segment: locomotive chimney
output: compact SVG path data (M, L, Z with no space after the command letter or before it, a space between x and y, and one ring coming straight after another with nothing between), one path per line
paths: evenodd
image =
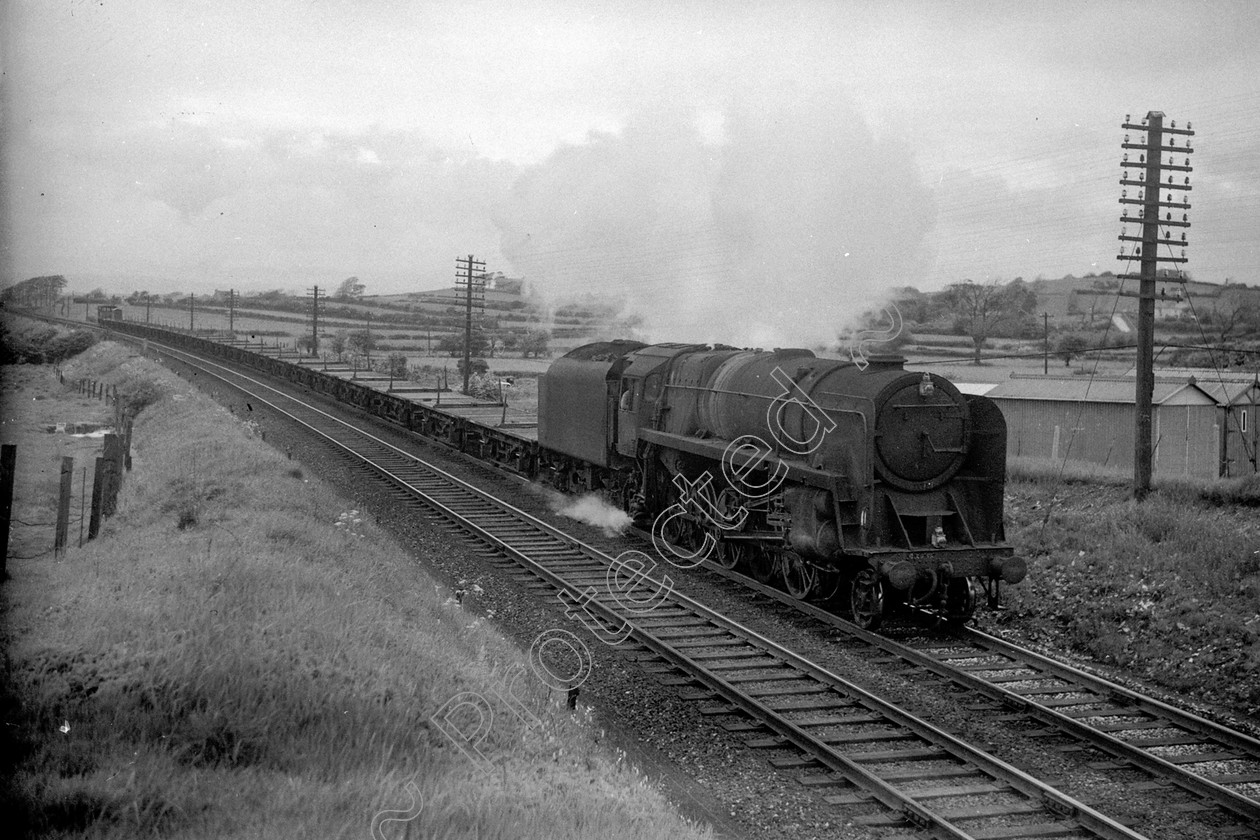
M868 365L863 372L869 373L893 370L903 370L906 359L903 355L895 353L881 353L879 354L872 354L866 357Z

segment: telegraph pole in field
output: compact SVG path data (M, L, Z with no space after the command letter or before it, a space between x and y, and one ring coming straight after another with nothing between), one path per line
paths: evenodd
M456 287L464 287L466 292L465 307L465 329L463 359L463 392L467 394L469 389L471 358L472 319L474 299L484 306L484 290L485 284L484 271L485 265L484 261L477 261L471 253L467 258L457 258L457 274Z
M194 316L195 302L195 295L190 292L190 333L195 332Z
M1178 137L1194 136L1188 122L1185 129L1177 129L1175 121L1165 127L1163 112L1150 111L1140 124L1132 124L1128 114L1122 128L1145 134L1132 144L1127 133L1121 148L1137 151L1138 161L1131 161L1127 150L1123 156L1121 185L1125 187L1120 202L1124 207L1120 221L1126 225L1119 237L1120 241L1135 243L1130 254L1121 253L1117 258L1123 260L1139 259L1140 273L1119 275L1120 279L1136 279L1140 282L1137 341L1134 479L1134 497L1140 501L1149 493L1152 473L1152 446L1154 318L1156 282L1159 275L1159 263L1185 264L1186 233L1174 240L1170 228L1189 228L1188 216L1189 156L1193 151L1187 138L1178 146ZM1141 235L1127 235L1129 222L1141 225ZM1137 199L1128 198L1128 187L1138 187ZM1129 205L1138 205L1137 216L1129 216ZM1184 282L1183 271L1178 267L1175 281ZM1166 246L1168 256L1159 256L1160 245ZM1131 178L1130 169L1138 169L1137 180ZM1180 257L1172 254L1172 247L1180 247ZM1180 219L1174 219L1174 207L1179 211ZM1176 161L1176 155L1183 155L1180 165ZM1174 193L1181 196L1180 202L1174 201Z
M310 292L312 299L312 318L311 351L312 355L318 355L318 322L320 289L316 284Z
M1044 326L1043 339L1043 375L1048 375L1048 357L1049 353L1048 330L1048 312L1043 312L1043 322Z
M235 297L234 289L229 289L229 334L234 335L234 319Z

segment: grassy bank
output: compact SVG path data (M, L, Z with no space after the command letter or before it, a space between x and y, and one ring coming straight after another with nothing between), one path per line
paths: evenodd
M10 782L2 802L10 826L50 837L373 837L373 817L383 810L407 811L417 789L424 801L414 820L383 823L385 837L574 838L703 837L634 772L594 745L588 726L570 716L561 699L529 676L518 693L542 724L527 730L496 700L494 723L480 749L495 762L493 773L480 772L429 720L460 690L494 699L498 673L526 662L520 651L454 604L407 556L348 503L260 441L249 422L241 422L158 367L106 342L73 363L67 375L146 382L155 401L139 415L134 434L134 470L125 480L117 514L97 539L64 559L14 563L4 591L7 693L4 706Z
M1102 662L1124 666L1156 684L1187 692L1253 716L1260 714L1260 519L1253 504L1259 494L1256 482L1199 483L1169 482L1138 505L1125 484L1084 482L1033 471L1016 472L1007 489L1008 536L1030 563L1026 582L1007 591L1004 600L1011 607L997 621L1050 646L1078 650Z

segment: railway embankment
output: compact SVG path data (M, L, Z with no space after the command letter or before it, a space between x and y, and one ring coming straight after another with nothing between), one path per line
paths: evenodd
M594 733L565 707L563 695L528 679L504 688L504 675L528 665L524 654L461 606L363 513L266 443L247 413L232 414L154 363L108 341L71 361L67 374L144 385L150 402L135 421L132 471L126 477L116 512L96 539L62 557L12 561L3 591L4 688L5 824L19 833L119 837L379 837L467 835L551 838L707 837L707 832L681 819L640 775L595 742ZM5 432L22 436L21 463L48 460L56 439L34 417L78 400L44 368L23 367L28 392L11 395ZM493 727L449 702L462 691L492 701ZM509 692L533 716L528 727L497 698ZM492 760L491 772L465 754L474 747Z

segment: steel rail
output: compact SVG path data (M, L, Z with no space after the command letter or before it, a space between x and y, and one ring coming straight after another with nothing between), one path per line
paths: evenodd
M1192 771L1025 695L949 664L933 655L885 636L867 631L829 611L794 598L780 590L708 561L706 568L771 597L887 653L924 668L956 684L1001 703L1007 709L1056 728L1119 759L1140 768L1259 826L1260 802L1207 777ZM1093 674L974 628L966 627L947 630L953 638L977 648L973 656L1001 655L1032 670L1045 672L1027 676L1027 682L1057 678L1076 685L1065 685L1059 694L1093 693L1097 700L1083 699L1079 705L1110 702L1129 705L1132 716L1144 715L1170 728L1198 734L1207 745L1217 745L1239 751L1242 759L1260 764L1260 740L1256 739ZM987 670L978 664L974 670ZM1133 730L1144 728L1134 724Z
M227 377L237 377L297 404L338 431L358 437L358 448L254 392L253 397L344 450L448 518L510 556L553 587L580 600L591 590L585 583L567 580L531 556L538 546L522 548L508 537L522 538L520 532L508 535L470 517L467 505L484 514L487 505L512 516L511 524L554 541L554 546L567 548L611 571L614 559L519 509L353 425L262 382L216 362L182 360L242 391L247 389ZM1091 835L1110 840L1139 840L1141 835L1012 766L969 745L678 592L670 590L669 601L798 672L874 712L981 773L1023 795L1057 821L1066 818ZM585 603L611 624L626 623L638 641L832 771L837 772L914 825L943 840L965 840L975 836L854 761L686 654L644 626L644 617L613 609L602 598L585 598ZM423 487L419 477L407 479L396 472L403 467L424 471L465 498L441 500L432 486ZM169 354L198 358L179 348L159 347ZM668 578L654 579L640 575L636 581L655 580L658 585L668 585ZM1010 826L1009 838L1019 837L1019 826ZM378 463L382 458L394 462L393 466ZM379 450L365 455L359 448Z

